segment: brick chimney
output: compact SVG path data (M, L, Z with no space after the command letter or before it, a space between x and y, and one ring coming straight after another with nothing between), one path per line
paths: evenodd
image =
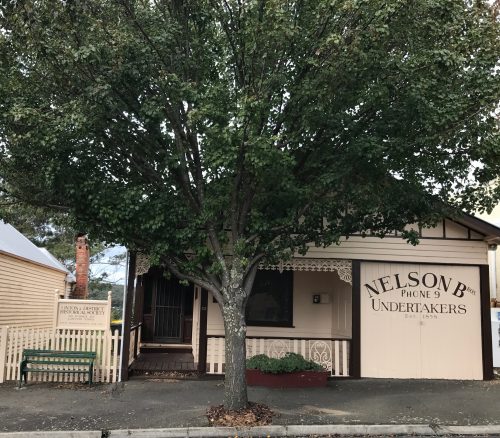
M72 298L79 299L87 299L88 295L88 283L89 269L90 253L87 239L85 234L81 233L76 236L76 283L72 294Z

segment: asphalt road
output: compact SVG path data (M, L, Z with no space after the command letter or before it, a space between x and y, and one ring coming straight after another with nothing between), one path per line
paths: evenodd
M112 385L96 385L90 389L82 385L68 385L51 383L31 384L19 391L12 383L0 385L0 431L55 430L96 430L208 426L205 412L208 406L222 403L223 389L221 380L175 381L158 379L153 380L132 380L124 384ZM308 389L279 389L249 388L249 400L268 404L277 413L272 424L406 424L459 425L500 424L500 380L486 382L391 380L332 380L327 388Z

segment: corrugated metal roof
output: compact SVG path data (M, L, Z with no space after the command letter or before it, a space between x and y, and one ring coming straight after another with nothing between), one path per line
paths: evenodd
M22 234L9 224L7 224L0 220L0 251L31 261L35 262L66 273L70 272L58 261L47 250L43 251L34 244Z

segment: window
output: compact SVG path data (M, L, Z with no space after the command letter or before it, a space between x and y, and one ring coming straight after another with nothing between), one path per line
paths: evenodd
M293 272L287 271L280 273L278 271L262 270L258 270L248 302L246 312L246 319L247 325L254 326L275 326L292 327L293 323Z

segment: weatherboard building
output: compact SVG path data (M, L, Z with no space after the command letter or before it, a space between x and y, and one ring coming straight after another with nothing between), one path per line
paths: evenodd
M297 255L292 259L275 266L263 266L259 269L247 308L247 357L262 353L278 357L292 350L325 366L333 376L346 377L453 379L490 379L493 375L490 315L490 281L487 252L493 251L500 240L500 229L472 216L465 215L459 218L446 218L435 227L419 229L420 243L412 247L397 232L384 238L351 236L340 244L324 248L311 247L305 256ZM134 318L142 324L141 346L144 352L159 351L181 351L191 358L193 369L212 374L224 374L224 328L218 305L208 292L196 286L184 286L174 279L167 280L161 269L150 267L146 257L139 255L137 259Z

